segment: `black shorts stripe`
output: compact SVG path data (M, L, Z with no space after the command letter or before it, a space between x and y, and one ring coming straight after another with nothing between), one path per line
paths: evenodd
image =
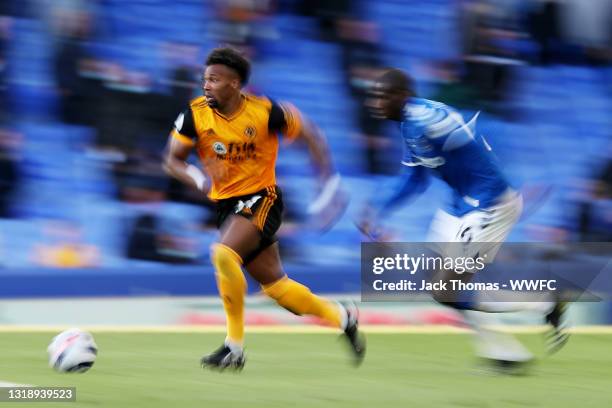
M256 218L254 222L255 226L261 231L263 231L269 214L270 210L276 201L277 197L274 187L266 188L267 195L264 201L258 210L256 214Z
M220 228L227 219L232 216L241 216L250 220L260 232L261 236L261 240L257 249L243 258L245 266L260 253L268 247L276 242L276 233L281 225L283 208L282 191L276 186L271 186L257 192L245 195L217 201L217 227ZM255 202L249 210L244 210L236 212L239 207L241 200L243 204L250 200L257 195L263 197Z

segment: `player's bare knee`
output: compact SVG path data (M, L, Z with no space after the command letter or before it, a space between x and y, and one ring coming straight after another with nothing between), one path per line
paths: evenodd
M265 286L273 284L286 276L281 263L277 243L273 243L261 251L254 257L248 261L245 265L247 271L260 285Z

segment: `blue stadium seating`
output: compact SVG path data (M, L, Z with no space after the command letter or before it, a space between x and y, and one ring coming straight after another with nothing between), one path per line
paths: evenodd
M92 140L91 131L40 119L53 117L57 99L52 89L51 52L52 43L40 21L21 20L16 24L15 37L20 46L12 50L12 91L17 102L16 111L30 117L19 126L26 137L22 167L26 179L20 194L23 203L18 213L24 217L53 217L74 219L83 224L87 240L101 247L106 257L105 265L134 265L121 257L126 233L117 220L131 211L128 205L114 200L115 190L108 166L87 157L82 147ZM529 219L529 223L554 225L567 217L562 191L575 177L592 177L594 166L610 156L610 137L612 102L608 95L612 69L568 66L537 67L525 66L517 70L516 102L521 108L521 123L504 120L486 114L481 117L481 129L505 163L506 169L519 186L547 182L557 186L556 193ZM306 254L327 254L310 259L344 259L349 263L354 261L354 248L361 238L351 223L366 197L379 186L390 181L390 177L364 178L362 148L353 136L356 132L353 107L342 76L339 45L317 41L316 24L310 18L281 14L270 22L283 38L262 47L266 52L254 69L253 82L273 98L291 100L326 131L338 167L343 174L353 199L347 215L326 235L308 240L302 246ZM180 0L169 7L165 1L126 2L121 0L106 0L102 6L104 25L103 36L109 37L109 43L90 46L93 53L136 69L142 69L157 79L165 70L158 47L160 41L182 41L199 44L214 45L209 25L213 19L212 1ZM413 60L439 61L455 56L451 0L440 0L427 2L394 0L367 3L368 16L381 25L385 63L411 69ZM434 209L431 203L443 204L446 190L442 184L436 182L430 189L431 198L418 200L407 209L396 213L389 221L404 239L423 240ZM282 150L278 168L285 185L300 185L300 191L287 190L288 200L295 201L302 213L305 205L296 195L314 192L314 183L304 177L309 174L307 157L292 146ZM3 250L21 254L28 253L43 227L36 223L2 221ZM187 219L200 216L202 210L198 207L169 203L163 216ZM27 256L18 256L10 260L10 264L27 265L31 263ZM520 226L512 235L513 240L530 239ZM204 252L212 236L209 232L200 237ZM6 235L20 238L7 240Z

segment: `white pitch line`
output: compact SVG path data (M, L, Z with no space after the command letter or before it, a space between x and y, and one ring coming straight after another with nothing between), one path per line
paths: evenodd
M178 325L141 326L137 325L83 325L81 329L97 333L225 333L226 329L225 325L204 325L198 326ZM360 327L365 333L386 334L461 334L470 333L469 329L454 326L438 325L361 325ZM247 333L285 333L289 334L328 333L338 333L337 329L327 327L304 325L266 325L246 326ZM55 333L66 330L69 326L21 325L0 325L0 333ZM527 326L523 325L517 326L502 325L493 327L501 331L513 333L540 333L546 330L548 326ZM580 326L568 329L571 334L612 334L612 326Z
M10 382L0 381L0 388L4 388L23 387L33 387L33 385L26 384L22 384L14 383Z

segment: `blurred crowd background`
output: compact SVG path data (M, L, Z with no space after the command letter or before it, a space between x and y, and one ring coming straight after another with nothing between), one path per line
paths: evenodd
M1 0L0 5L0 268L15 270L39 267L65 268L114 267L117 271L148 270L171 273L177 263L209 268L208 247L216 238L210 202L166 177L160 168L161 154L177 114L199 93L202 64L209 50L223 43L238 47L252 59L254 72L248 91L292 102L323 129L352 200L348 212L336 227L322 236L311 230L305 209L316 191L307 155L296 145L281 148L277 175L288 199L280 246L287 262L315 267L358 264L349 274L357 279L361 237L351 222L364 202L399 171L399 143L397 127L370 118L363 107L366 88L381 70L389 66L404 68L414 77L420 96L449 103L468 115L482 110L479 124L513 182L525 195L526 211L510 240L555 242L608 241L612 239L612 0L159 0ZM433 184L426 195L386 220L395 240L422 241L436 207L443 205L447 193L443 184Z

